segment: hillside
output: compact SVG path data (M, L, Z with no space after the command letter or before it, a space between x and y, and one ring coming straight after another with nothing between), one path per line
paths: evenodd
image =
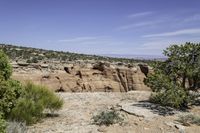
M69 52L58 51L39 49L35 48L25 47L13 45L4 44L0 44L0 49L2 49L10 58L11 59L15 61L19 61L22 60L28 63L36 63L42 61L48 61L46 62L53 61L65 62L69 61L86 60L104 61L113 62L135 63L140 62L149 62L149 60L132 59L124 58L118 58L102 56L94 55L81 54Z

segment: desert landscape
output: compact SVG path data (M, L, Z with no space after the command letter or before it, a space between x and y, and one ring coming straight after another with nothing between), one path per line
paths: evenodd
M200 1L176 0L169 0L165 1L157 0L39 0L0 0L0 122L0 133L200 133L200 7L199 9Z
M185 111L176 109L169 107L165 107L149 102L152 91L144 82L144 81L148 74L153 73L153 68L148 65L150 61L138 61L126 63L118 61L113 62L104 60L87 60L69 61L61 62L63 61L56 62L50 58L49 60L43 56L44 58L37 62L27 62L28 59L22 59L15 58L10 61L13 68L12 78L22 82L24 84L29 81L30 81L38 85L46 86L58 96L63 99L64 104L61 110L55 112L55 116L46 117L35 124L29 126L17 124L11 124L18 132L37 133L58 133L96 133L100 132L115 133L189 133L198 133L200 127L197 125L189 123L182 123L178 121L182 116L193 115L200 115L200 107L194 105ZM122 119L122 121L112 124L108 126L104 125L96 125L94 122L93 117L103 111L115 111ZM6 52L15 49L22 52L25 48L17 48L14 46L10 46L2 45L2 47ZM37 49L34 49L31 54L29 51L29 56L33 55ZM33 57L38 58L38 54ZM44 52L38 51L41 53L45 54ZM13 58L11 54L9 58Z
M137 106L141 103L139 101L147 100L150 95L150 92L144 91L132 91L127 93L120 93L116 92L112 93L99 92L89 93L91 92L81 93L58 93L59 96L63 97L65 103L62 109L58 112L59 116L52 118L46 118L39 123L35 125L28 127L28 133L35 133L33 132L41 133L45 132L48 133L52 133L56 132L61 133L114 133L199 133L200 127L196 125L184 126L177 121L181 115L186 115L189 113L200 115L200 107L195 107L188 112L184 112L173 110L162 109L151 107L150 108L145 104L148 107L142 106ZM123 115L124 121L121 123L114 124L110 126L98 126L92 123L93 120L91 119L96 113L107 110L114 110L118 112ZM140 104L143 105L143 103Z

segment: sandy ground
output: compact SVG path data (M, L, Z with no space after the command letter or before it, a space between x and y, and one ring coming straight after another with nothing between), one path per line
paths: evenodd
M143 100L147 100L150 95L150 92L134 91L135 92L123 93L105 93L101 92L89 93L59 93L58 95L64 99L65 103L63 108L58 112L59 116L58 117L44 118L41 122L31 126L28 129L28 133L97 133L101 132L112 133L200 133L200 126L192 125L188 127L184 127L184 130L180 130L175 126L168 124L174 122L178 118L178 114L176 115L165 116L161 115L155 118L151 119L147 119L133 115L131 115L123 111L118 111L124 115L124 120L122 124L115 124L107 127L105 126L99 126L92 124L92 116L96 114L101 111L115 107L119 107L121 104L128 103L135 101L135 102ZM194 107L193 111L200 113L200 107Z

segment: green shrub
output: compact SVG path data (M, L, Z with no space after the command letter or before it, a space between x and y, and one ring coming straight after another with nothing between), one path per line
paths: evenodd
M193 97L188 94L189 92L185 90L185 89L178 85L174 84L174 82L170 80L167 76L161 73L153 73L155 74L150 74L146 80L145 78L145 84L149 86L155 92L151 95L150 100L151 102L155 103L160 104L163 106L169 106L175 108L182 108L187 107L188 103L190 103L192 98Z
M101 112L92 118L94 122L94 124L98 125L102 126L100 125L104 125L108 126L113 124L118 123L124 120L123 119L116 111L103 111Z
M2 79L5 80L9 79L12 73L12 68L10 64L9 63L8 57L0 50L0 75L1 77L0 78L4 78Z
M0 112L0 114L0 133L6 133L6 122L2 117Z
M26 122L27 124L31 124L35 123L42 118L43 114L42 113L44 109L43 104L40 102L39 101L35 102L33 100L24 98L20 98L17 103L17 105L13 109L10 117L12 120Z
M38 59L35 57L31 58L33 59L29 59L25 62L30 63L38 63Z
M29 59L25 62L27 63L31 63L33 62Z
M63 104L63 100L61 99L57 96L51 91L46 88L46 87L38 85L34 85L34 84L29 82L29 83L26 84L24 88L25 88L25 92L23 96L19 99L16 105L13 109L11 113L11 119L13 120L26 122L28 124L32 124L40 120L44 115L44 110L48 110L52 113L56 110L60 109L61 108Z
M13 107L15 107L17 99L18 99L23 92L23 90L21 84L17 81L9 79L10 80L5 81L1 81L0 84L0 112L2 112L4 117L7 118Z
M47 99L46 97L47 102L46 100L46 110L47 108L50 112L50 113L54 114L53 113L61 108L62 108L62 107L64 103L62 99L58 97L57 97L54 95L49 95Z
M187 114L189 115L185 115L179 116L179 119L177 121L181 123L186 126L189 126L191 124L195 124L199 126L200 126L200 116L195 115L191 114Z
M38 59L35 57L34 58L33 57L31 61L33 62L31 63L38 63Z
M178 108L180 109L184 107L186 107L190 100L190 99L186 93L183 89L171 89L161 92L155 93L151 95L150 100L151 102L159 104L163 106L169 106L174 108Z
M25 88L26 92L25 97L30 99L30 98L34 101L38 101L42 103L45 109L47 109L52 112L53 112L60 109L63 105L63 103L64 103L62 99L61 99L57 96L56 96L54 92L45 87L46 86L34 85L34 84L29 82L29 83L26 84Z
M8 58L1 50L0 52L0 112L2 112L3 117L6 118L9 114L12 108L15 106L16 102L16 101L20 96L23 91L21 84L17 81L10 79L10 77L12 73L12 69L10 64L9 63Z

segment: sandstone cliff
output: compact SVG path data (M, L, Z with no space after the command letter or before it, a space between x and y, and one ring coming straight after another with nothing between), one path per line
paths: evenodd
M54 68L47 64L33 64L29 65L21 63L13 63L14 69L13 78L19 80L23 82L30 80L38 84L46 85L51 89L55 91L76 92L89 92L87 91L94 92L125 92L133 90L151 90L145 85L144 85L143 81L146 76L145 76L149 71L148 66L140 64L140 65L135 64L135 65L112 64L103 62L97 62L99 63L79 64L70 64L54 65Z

